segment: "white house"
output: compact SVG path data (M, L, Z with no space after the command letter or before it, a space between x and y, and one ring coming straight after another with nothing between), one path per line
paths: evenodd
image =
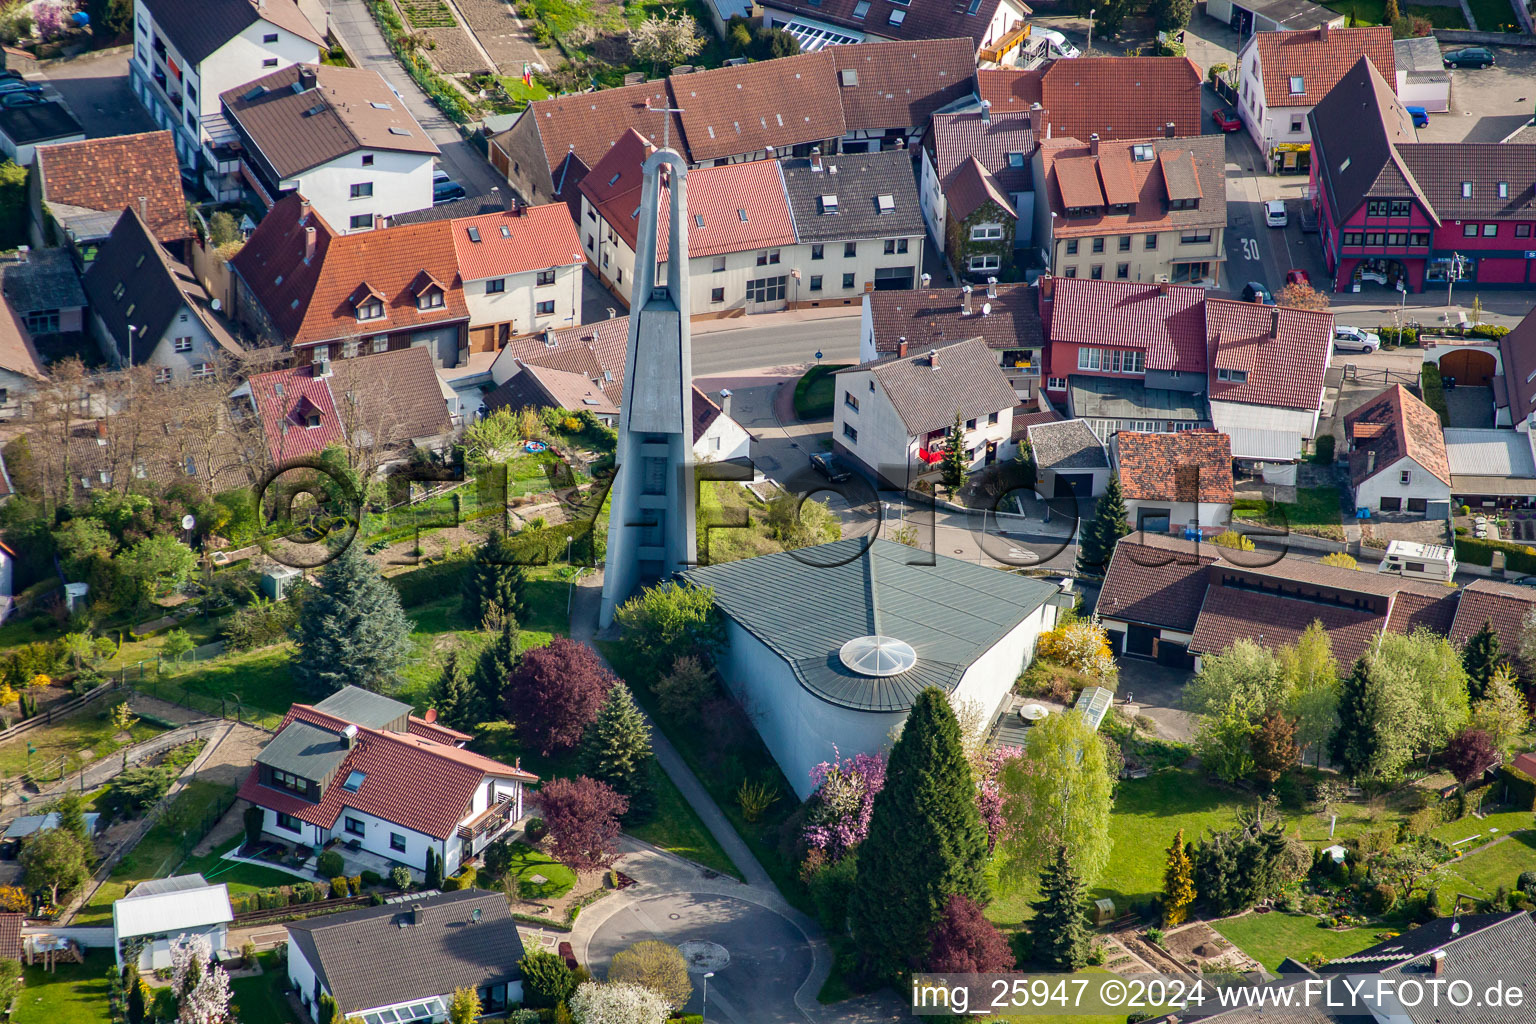
M401 99L375 70L301 63L237 85L220 95L222 113L240 140L240 176L269 209L287 192L299 191L329 224L348 231L373 230L380 219L432 206L434 160L439 151Z
M1201 429L1169 433L1145 433L1121 430L1110 440L1111 452L1124 496L1129 524L1139 531L1185 535L1197 531L1202 534L1219 533L1229 520L1233 495L1233 477L1230 438L1218 431Z
M15 552L0 541L0 623L10 615L14 602L14 570ZM12 495L12 486L3 459L0 459L0 501Z
M970 472L1013 456L1012 416L1019 399L983 338L941 344L914 355L901 342L896 355L835 372L833 451L858 463L884 483L903 488L914 478L931 471L942 458L957 416L962 420L963 444Z
M584 255L567 205L559 203L526 207L515 203L508 210L453 219L453 240L465 302L469 313L470 352L497 351L515 336L562 329L581 324Z
M325 40L292 0L134 0L134 53L129 65L129 82L136 96L160 127L173 130L176 150L184 165L217 173L219 160L228 158L223 148L236 139L220 111L220 95L232 87L295 63L318 63Z
M536 775L460 748L470 737L411 714L411 706L350 686L315 705L293 705L274 739L260 752L239 796L264 810L263 831L280 841L318 849L333 839L423 872L428 849L434 850L446 876L457 871L463 860L476 855L524 816L523 783L537 781Z
M117 963L121 968L126 944L135 940L144 943L137 966L140 971L160 970L171 967L171 947L179 939L200 935L208 939L214 953L218 954L227 949L227 931L233 915L226 884L209 885L201 874L188 874L141 882L124 897L113 903L113 931Z
M523 982L518 964L525 952L505 894L473 889L415 896L364 909L315 917L287 924L287 969L290 982L312 1017L317 1019L321 996L334 998L346 1019L359 1019L368 1024L445 1021L454 992L461 987L476 991L483 1013L496 1014L523 1001Z
M720 392L720 402L716 402L696 386L692 389L693 445L695 461L702 463L734 462L743 464L750 463L753 436L730 413L732 394L727 388Z
M1349 448L1349 463L1355 506L1382 513L1401 513L1442 519L1448 515L1452 477L1444 437L1437 413L1400 385L1394 385L1345 416L1344 426Z
M1025 431L1035 463L1037 475L1036 492L1046 498L1092 498L1101 495L1107 486L1111 472L1108 452L1089 424L1083 420L1074 419L1031 424Z
M956 708L974 704L986 729L1001 710L1019 674L1030 663L1039 633L1055 626L1058 609L1072 601L1052 583L1013 575L941 555L932 556L892 541L851 538L824 545L691 569L682 574L688 584L713 588L716 605L725 615L728 643L718 665L731 695L741 704L800 799L814 790L810 770L824 760L884 750L923 689L938 686Z
M1393 43L1396 66L1396 89L1399 100L1406 106L1421 106L1427 113L1449 111L1450 73L1444 66L1438 42L1433 35L1395 39Z

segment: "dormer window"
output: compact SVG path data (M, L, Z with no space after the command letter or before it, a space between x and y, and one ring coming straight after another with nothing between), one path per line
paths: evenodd
M820 213L828 215L838 213L838 197L834 194L821 195L819 200L820 206Z
M304 423L306 428L313 429L317 428L321 426L321 416L316 412L309 412L304 417Z
M356 305L356 318L360 321L367 321L381 318L385 315L382 301L376 297L369 296Z
M444 292L435 286L430 286L417 296L417 305L420 310L440 308L444 306Z
M1008 155L1008 167L1016 169L1022 168L1026 165L1023 152L1010 152Z
M1150 144L1136 144L1132 146L1132 157L1134 162L1144 162L1151 161L1154 157L1154 147Z
M893 194L879 194L877 197L877 209L880 215L894 212L895 206Z

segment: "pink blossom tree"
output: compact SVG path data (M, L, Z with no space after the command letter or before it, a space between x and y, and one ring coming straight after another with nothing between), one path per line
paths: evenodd
M1003 811L1003 799L998 779L1004 765L1024 755L1022 748L1014 746L1001 746L986 753L982 759L981 776L977 789L977 802L980 815L987 831L989 852L993 850L999 840L1008 837L1011 827Z
M823 851L830 862L835 862L862 842L867 835L875 796L884 787L886 763L880 754L858 754L843 760L834 747L834 759L812 767L810 775L817 788L811 798L803 838L809 848Z
M63 5L55 3L40 3L33 6L32 10L35 30L40 39L47 41L62 33L66 26L66 13Z

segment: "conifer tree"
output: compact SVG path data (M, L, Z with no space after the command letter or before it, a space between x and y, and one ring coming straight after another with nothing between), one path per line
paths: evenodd
M440 889L443 883L442 865L435 849L429 846L426 851L424 888L429 890L434 889Z
M1368 773L1374 764L1380 743L1377 727L1370 671L1366 658L1362 655L1341 687L1337 713L1338 724L1330 740L1330 755L1349 779L1354 780Z
M453 729L467 730L476 725L477 695L460 662L458 652L450 652L439 677L433 684L428 695L430 706L436 709L438 722Z
M1127 512L1118 476L1111 473L1104 494L1098 499L1094 517L1081 525L1078 564L1079 571L1102 572L1107 568L1118 540L1131 532L1127 519Z
M656 807L651 780L654 763L650 731L627 686L621 682L611 688L597 718L587 729L582 741L581 753L582 773L605 783L629 800L629 810L623 818L628 823L646 820Z
M526 575L511 539L498 530L493 530L476 551L474 563L465 577L462 592L462 610L465 619L478 626L494 611L503 621L507 618L522 620L525 615L524 599L526 583Z
M291 664L291 674L300 687L322 697L350 685L379 692L393 683L410 650L409 638L414 625L404 614L396 591L364 556L355 543L319 571L319 586L302 604L296 629L297 650Z
M1499 639L1488 619L1467 641L1462 652L1462 662L1467 675L1469 698L1474 702L1483 698L1489 683L1498 665L1500 649Z
M944 486L952 496L963 487L969 466L964 447L964 424L957 410L954 423L949 433L941 463L941 479Z
M1058 850L1056 858L1042 869L1039 886L1040 898L1031 905L1037 913L1030 926L1033 952L1036 959L1060 971L1076 971L1085 965L1090 951L1090 941L1086 918L1087 889L1073 868L1064 846Z
M507 617L502 619L500 630L492 641L481 653L468 677L469 689L471 693L471 717L478 722L500 715L507 679L519 663L521 654L520 631L516 619Z
M1183 829L1176 832L1172 845L1167 850L1168 857L1164 875L1163 908L1165 923L1170 926L1180 924L1185 920L1189 906L1196 897L1193 876L1193 864L1185 845Z
M1299 749L1295 741L1295 721L1276 711L1270 711L1263 716L1256 731L1249 737L1256 775L1268 786L1272 786L1295 765L1299 754Z
M856 885L850 907L855 939L863 955L866 972L873 978L887 981L922 961L927 953L930 934L950 896L960 894L984 904L987 900L984 871L988 855L986 833L978 813L972 774L964 754L958 722L943 691L930 686L918 696L888 760L884 787L874 800L867 839L860 845Z

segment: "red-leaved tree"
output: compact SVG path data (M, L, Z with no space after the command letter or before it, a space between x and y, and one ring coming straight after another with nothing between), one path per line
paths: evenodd
M1491 737L1484 730L1468 728L1453 737L1447 747L1445 755L1448 768L1462 785L1478 777L1498 759L1498 751Z
M509 677L504 693L505 710L522 738L546 755L574 747L597 716L609 692L619 681L602 663L596 653L584 643L558 636L549 645L527 651Z
M628 800L604 783L584 776L571 779L553 779L543 784L535 798L547 827L551 852L559 860L577 872L609 867L617 856L616 841L620 831L619 816L628 810Z
M993 973L1014 970L1015 959L1006 940L985 916L980 905L965 895L953 894L945 906L942 916L929 935L930 949L926 963L927 971L942 973Z

